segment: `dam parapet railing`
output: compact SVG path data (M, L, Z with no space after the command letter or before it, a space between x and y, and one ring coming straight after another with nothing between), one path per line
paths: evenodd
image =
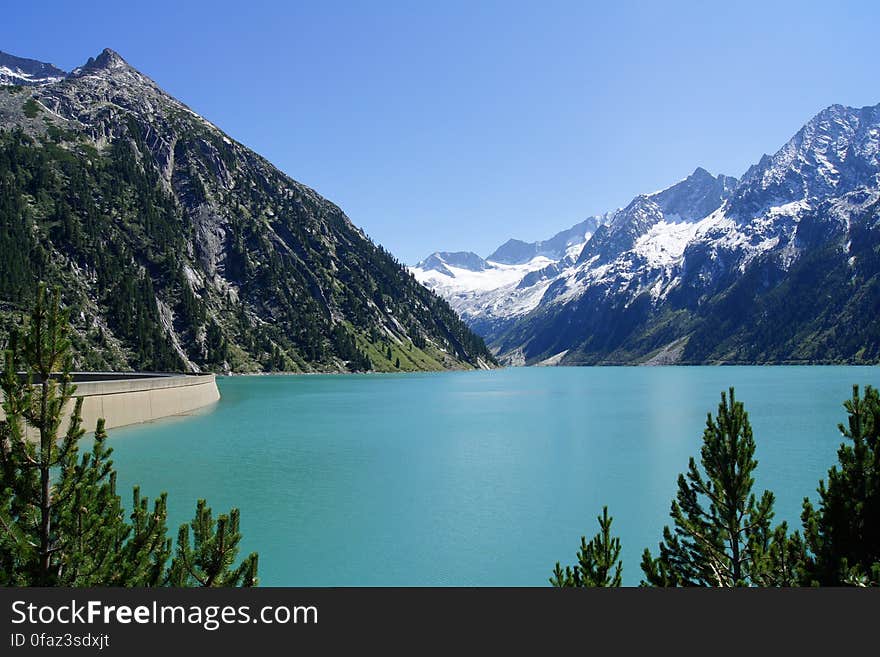
M88 432L94 431L98 418L105 418L105 428L110 429L189 413L217 402L221 398L214 374L119 373L109 372L76 372L71 374L76 388L74 398L83 398L82 415L83 421L82 426ZM64 412L69 416L73 406L73 400ZM0 420L4 419L4 413L0 407ZM68 423L62 422L62 431Z

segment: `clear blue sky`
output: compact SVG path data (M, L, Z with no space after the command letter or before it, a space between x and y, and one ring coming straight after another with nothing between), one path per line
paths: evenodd
M636 194L663 188L698 167L738 176L764 152L773 152L816 112L833 103L861 106L880 102L877 49L880 2L529 2L223 2L80 2L13 2L2 11L0 50L53 63L69 70L109 46L198 112L302 182L339 204L354 221L405 262L412 263L434 250L473 250L484 256L509 237L538 240L593 214L625 204Z

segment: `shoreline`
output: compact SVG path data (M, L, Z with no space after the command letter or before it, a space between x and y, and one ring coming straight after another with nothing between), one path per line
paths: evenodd
M683 369L704 367L709 368L756 367L762 368L839 367L880 368L880 363L841 363L819 362L783 362L781 363L690 363L674 364L616 363L573 365L504 365L486 369L480 368L433 370L348 372L339 371L311 372L284 371L280 372L241 372L213 373L219 377L260 377L283 376L349 376L404 375L458 373L499 371L515 369L540 369L544 370L565 369L581 369L644 368L648 369L679 368Z

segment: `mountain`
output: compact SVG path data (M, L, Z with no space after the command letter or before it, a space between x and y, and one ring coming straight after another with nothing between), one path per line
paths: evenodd
M417 268L427 271L435 271L452 276L449 267L457 268L473 272L477 272L484 271L492 266L475 253L471 252L436 252L424 260L417 264Z
M529 312L537 305L550 280L574 262L584 245L598 227L610 221L614 213L590 217L546 240L529 243L511 238L485 259L471 252L436 252L409 269L417 280L446 299L474 330L484 335L494 335L514 318Z
M485 265L478 269L447 262L441 252L437 252L417 264L411 271L416 280L448 301L451 307L476 331L490 336L495 325L506 322L510 317L527 312L537 304L540 298L533 289L522 291L517 288L527 275L538 274L548 267L552 268L557 265L546 257L538 256L523 264L511 265L480 259Z
M132 368L165 370L270 371L408 370L485 367L495 362L482 341L467 328L446 302L417 283L402 265L351 223L342 210L307 186L296 182L171 96L109 48L68 74L58 75L52 66L5 56L4 65L32 82L0 89L0 343L30 302L38 279L60 285L74 325L76 343L87 356L77 366L90 369Z
M655 224L678 223L692 221L702 212L717 209L732 191L736 179L721 175L716 177L699 167L688 177L665 190L637 197L627 207L589 218L545 240L531 243L510 239L485 260L487 267L477 276L454 269L432 270L424 268L424 260L411 270L417 279L445 298L477 332L490 340L496 340L514 324L537 309L559 281L577 274L578 264L597 254L605 262L634 245L636 238ZM598 264L595 257L591 264Z
M773 155L765 155L738 180L700 170L666 190L639 196L594 231L574 262L543 278L534 289L537 299L527 311L498 320L489 309L476 308L464 318L483 335L504 362L532 364L803 363L825 362L870 363L880 361L880 322L874 312L880 303L880 106L853 108L834 105L816 115ZM495 301L496 307L516 303L531 275Z
M50 64L30 59L22 58L0 51L0 85L36 86L60 81L66 77L67 73Z
M836 197L857 188L877 188L880 105L858 109L834 105L822 111L806 124L773 156L764 155L757 164L749 168L732 198L729 215L741 222L766 212L771 206L778 206L795 201Z
M613 214L609 213L605 215L591 217L565 230L561 231L547 240L528 243L515 239L509 239L486 259L503 264L524 264L537 257L544 257L554 261L559 261L566 257L575 256L579 253L584 244L600 226L609 222Z
M605 263L632 249L638 239L656 227L690 224L720 207L731 193L735 179L722 175L715 177L702 168L697 168L690 176L666 189L650 194L638 196L626 207L614 214L613 219L594 233L581 250L577 260L577 265L589 261L593 264Z

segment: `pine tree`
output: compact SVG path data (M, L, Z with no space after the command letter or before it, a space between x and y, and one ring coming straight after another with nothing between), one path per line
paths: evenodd
M690 458L687 476L679 474L677 495L670 512L675 528L674 532L665 526L656 559L646 548L641 562L646 584L658 586L717 586L726 587L785 583L786 572L785 559L793 549L796 554L797 536L790 544L785 525L771 533L774 495L766 490L758 501L752 491L756 466L754 438L748 416L742 403L736 401L732 387L728 396L722 393L716 420L708 415L701 453L701 464L705 474L701 473L694 459Z
M116 493L116 473L109 458L113 450L106 447L107 436L103 420L99 420L91 453L84 455L78 464L76 446L68 453L67 460L59 465L63 474L55 494L57 548L58 554L57 585L64 586L156 586L165 582L164 566L170 554L171 543L166 537L166 497L161 495L150 510L148 499L141 497L139 488L133 489L132 524L124 522L125 514L119 497Z
M558 588L620 586L623 564L620 559L620 538L611 535L611 524L614 519L608 515L608 507L602 507L602 515L597 517L599 524L599 532L588 543L585 536L581 536L581 546L577 554L578 563L563 570L558 561L549 583Z
M238 552L241 535L239 531L239 509L232 509L229 515L221 515L215 522L205 500L199 500L195 517L191 523L180 527L176 555L170 570L170 583L174 586L192 586L215 587L256 586L258 556L253 552L236 568L234 562ZM190 527L193 535L193 545L189 541Z
M202 577L182 578L177 562L166 568L173 543L167 538L165 494L151 506L136 487L128 523L118 494L103 421L99 419L92 449L80 458L77 445L84 432L81 419L81 400L74 400L75 389L70 377L71 358L68 321L57 290L49 297L40 283L35 306L23 334L12 334L0 382L6 419L0 423L0 585L83 586L110 585L122 586L195 585L203 583L250 586L256 582L257 555L250 555L237 569L232 567L240 538L238 510L217 521L217 538L210 537L213 524L201 501L192 528L198 527L196 549L220 543L220 549L203 553L214 558L196 561ZM190 554L182 537L177 554Z
M839 431L849 442L842 443L838 450L838 463L829 470L827 483L820 481L818 491L820 499L817 509L805 498L802 517L809 556L805 564L804 583L827 585L880 585L880 394L871 386L866 387L864 397L860 396L859 387L854 385L852 398L843 403L848 415L847 425L838 425Z
M11 350L6 352L2 386L6 419L0 426L0 453L4 499L0 519L7 536L5 548L12 551L2 560L12 567L3 574L12 582L19 577L30 583L47 586L56 583L57 573L53 562L59 546L53 520L56 510L51 475L54 468L68 462L83 431L80 425L81 401L77 401L62 440L57 441L65 408L69 406L75 389L70 380L69 340L66 331L67 319L60 307L60 293L56 291L52 301L47 301L44 289L40 286L28 329L21 338L17 335L11 338ZM58 380L51 377L62 366L65 373Z
M602 515L597 518L601 531L588 542L585 537L581 536L581 545L577 555L578 563L573 566L566 566L564 572L558 561L549 582L555 587L621 587L622 565L620 558L621 546L619 538L611 536L611 526L614 519L608 515L607 505L603 510Z

